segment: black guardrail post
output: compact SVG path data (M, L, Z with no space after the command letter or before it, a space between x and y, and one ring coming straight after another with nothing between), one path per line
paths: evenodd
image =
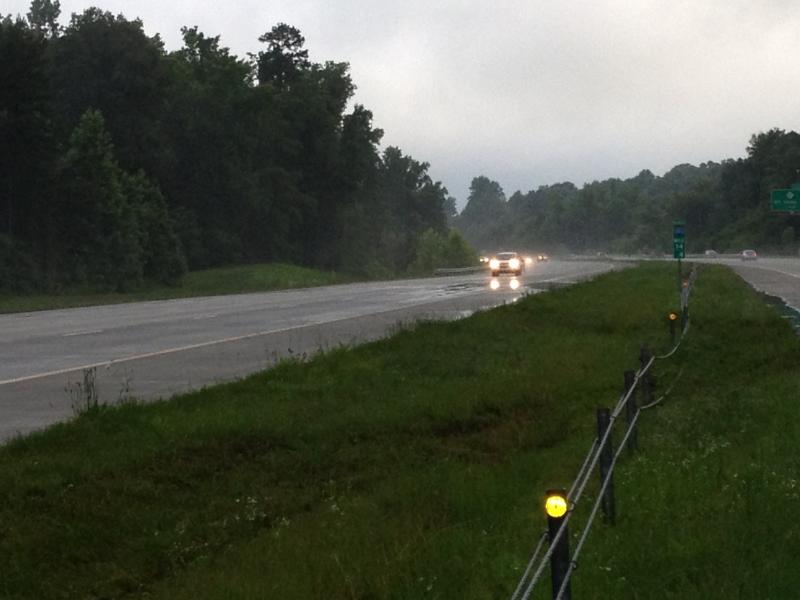
M569 532L566 526L556 545L552 550L550 562L551 568L552 599L557 599L570 565L569 550ZM555 489L546 491L545 507L548 524L548 534L551 546L563 523L568 509L568 502L565 489ZM571 590L570 583L568 582L561 597L565 600L571 600Z
M678 313L671 311L668 315L667 320L668 320L670 339L670 348L674 348L676 341L676 327L677 321L679 317Z
M631 391L635 384L635 371L624 371L624 393L629 395L625 406L626 420L629 428L633 422L637 410L636 391ZM628 452L633 453L637 450L638 444L636 427L630 433L627 443Z
M609 482L602 500L601 507L608 523L615 524L616 517L613 480L613 474L611 471L611 466L613 458L612 437L610 434L604 446L600 449L599 464L601 487L608 477ZM610 425L610 409L606 408L597 408L598 439L602 440Z

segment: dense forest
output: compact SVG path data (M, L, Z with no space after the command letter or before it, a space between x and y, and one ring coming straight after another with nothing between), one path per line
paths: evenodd
M355 88L346 63L311 63L300 31L280 23L259 38L260 49L243 59L233 55L220 41L193 28L182 28L183 47L168 53L158 36L147 37L140 22L94 8L73 15L67 26L61 27L59 1L34 0L26 17L0 16L0 291L57 290L74 283L125 290L146 280L177 283L186 270L241 263L279 261L377 276L408 272L435 263L469 263L471 252L458 234L447 228L456 206L446 189L428 175L428 166L394 147L378 148L384 132L374 126L370 110L350 103Z
M800 134L774 129L751 137L745 158L704 163L699 166L678 165L660 177L646 170L629 180L613 179L586 184L580 189L570 182L544 186L526 193L516 192L507 200L500 185L484 176L473 179L467 204L454 223L477 248L489 251L503 247L555 252L671 253L672 220L686 219L687 251L698 253L708 249L724 252L753 248L774 253L797 254L800 230L800 216L770 212L770 190L788 188L800 181Z

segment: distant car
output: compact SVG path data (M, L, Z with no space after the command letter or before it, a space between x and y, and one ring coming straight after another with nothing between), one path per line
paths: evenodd
M751 249L747 249L742 251L740 256L742 261L757 260L757 253Z
M719 255L718 254L715 250L711 249L704 251L704 255L707 257L716 257Z
M549 261L549 256L545 254L538 254L537 257L537 261L540 262L544 262Z
M522 272L524 264L523 258L517 252L502 252L495 255L489 262L492 276L495 277L502 273L510 273L519 276Z

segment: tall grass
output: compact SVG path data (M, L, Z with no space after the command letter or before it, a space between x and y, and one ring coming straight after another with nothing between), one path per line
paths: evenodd
M289 362L237 383L210 388L163 403L98 410L0 449L0 597L15 598L502 598L510 596L543 523L540 504L545 488L569 485L593 437L595 407L614 403L621 389L623 370L635 367L641 342L662 350L669 339L663 317L676 299L672 267L649 265L534 297L454 323L425 323L381 342L324 353L307 363ZM573 586L576 598L788 598L797 585L798 528L792 507L797 505L797 342L790 328L729 271L711 267L703 269L694 292L690 338L672 362L660 363L656 372L663 390L681 368L685 373L666 404L644 416L639 436L641 453L620 463L617 479L618 526L599 526L591 536Z

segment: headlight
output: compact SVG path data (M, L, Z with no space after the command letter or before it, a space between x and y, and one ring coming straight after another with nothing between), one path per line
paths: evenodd
M520 268L520 263L519 259L515 258L513 258L509 260L509 266L512 270L516 270Z
M494 278L493 278L490 283L490 287L492 290L496 290L500 287L500 283L498 279Z
M498 262L500 261L495 258L493 258L489 261L489 265L491 269L499 269L500 263Z
M519 288L520 284L519 280L515 278L513 278L509 283L509 287L513 290L515 290Z
M528 265L532 264L533 260L531 257L526 257L525 260L525 264Z

